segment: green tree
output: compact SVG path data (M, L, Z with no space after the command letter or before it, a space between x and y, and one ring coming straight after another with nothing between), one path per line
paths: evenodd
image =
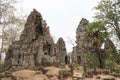
M89 68L93 68L94 70L95 72L96 70L96 69L99 65L99 61L97 57L95 57L97 56L91 53L88 53L84 56L86 56L87 66Z
M104 23L101 21L96 21L98 22L93 22L88 25L87 28L86 36L91 43L91 48L92 46L94 50L96 55L97 56L99 60L99 65L101 69L103 67L102 54L100 52L101 47L102 45L108 37L108 33L106 28L105 27Z
M97 6L95 8L96 12L95 19L98 21L103 21L106 26L114 28L115 32L120 40L120 0L101 0Z

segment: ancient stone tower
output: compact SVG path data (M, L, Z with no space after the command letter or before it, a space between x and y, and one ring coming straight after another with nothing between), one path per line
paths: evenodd
M67 52L66 49L64 40L61 38L59 38L56 44L57 50L56 52L57 56L58 59L61 65L67 64L68 62Z
M84 52L85 54L86 48L88 46L86 36L85 38L86 28L87 24L88 26L89 21L83 18L82 19L79 24L77 28L76 35L76 43L77 45L73 48L72 57L72 62L75 63L81 64L82 61L80 61L84 59L82 59L83 57Z
M65 53L66 55L66 50L65 46L63 41L59 40L58 43L63 43L61 46L61 48L59 44L58 44L57 48L51 36L50 35L49 28L46 23L43 19L40 13L38 12L34 9L30 14L27 19L24 30L23 31L20 37L20 40L18 41L13 42L11 46L9 48L8 52L6 53L5 64L7 67L11 67L13 69L25 69L23 68L35 69L35 68L40 66L41 65L46 65L44 66L55 64L57 60L56 53L57 50L55 49L59 49L57 54L59 54L59 56L64 56ZM63 61L60 62L64 63ZM63 49L61 49L62 47ZM63 52L61 51L63 50Z

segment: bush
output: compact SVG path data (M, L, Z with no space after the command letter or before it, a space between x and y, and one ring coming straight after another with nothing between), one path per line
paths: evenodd
M116 64L120 64L120 53L105 53L104 55L104 59L108 59L113 60L111 61L118 63Z
M92 68L96 69L99 65L99 61L97 57L95 55L88 53L87 52L86 57L87 65L91 68Z
M4 62L0 62L0 72L4 67Z
M117 63L116 63L113 61L109 59L105 59L104 61L105 65L105 67L111 71L112 72L117 70Z

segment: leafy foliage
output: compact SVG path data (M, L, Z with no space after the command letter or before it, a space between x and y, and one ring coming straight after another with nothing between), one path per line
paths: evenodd
M98 36L99 39L103 39L104 40L108 35L108 33L103 22L101 21L97 21L99 22L93 22L88 25L87 30L87 34L86 32L87 36L92 37L93 37L96 32L98 32L98 34L94 36Z
M95 55L88 53L86 55L87 64L90 68L94 68L94 69L98 67L99 66L99 62L97 57Z
M120 54L118 53L105 53L104 55L104 59L108 59L113 61L114 62L118 64L120 64Z
M108 70L109 68L112 73L116 68L117 64L113 61L109 59L105 59L104 62L105 62L105 66Z
M110 25L108 26L114 28L116 33L117 33L117 35L119 38L120 40L120 8L119 10L120 6L120 0L101 0L98 5L98 6L95 7L96 12L97 10L95 17L96 21L102 21L106 24L104 25Z
M90 23L87 27L86 37L90 40L92 41L93 48L94 47L99 47L100 48L102 43L107 39L109 34L108 33L103 22L101 21L97 21L99 22L94 22Z
M92 68L96 68L100 65L105 65L102 67L105 67L111 71L111 72L114 71L116 72L117 70L119 73L119 67L118 69L117 64L119 64L120 60L119 57L120 59L120 54L114 53L113 54L113 50L108 50L110 51L106 53L102 53L100 52L101 46L104 42L106 42L110 36L110 34L115 34L111 32L108 33L108 29L111 29L111 26L113 30L113 27L115 31L119 39L120 39L120 8L119 10L120 6L120 0L101 0L98 5L98 6L95 7L96 11L97 11L94 18L95 18L95 21L89 24L87 27L86 37L87 37L89 42L91 42L92 46L95 51L95 54L86 54L86 57L88 65L92 66Z

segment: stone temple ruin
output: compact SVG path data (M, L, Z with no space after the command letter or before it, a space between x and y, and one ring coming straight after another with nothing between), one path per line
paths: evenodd
M67 54L64 40L61 37L57 42L57 44L55 44L50 34L49 28L46 23L44 19L43 21L42 15L34 9L30 14L27 19L24 30L23 31L20 37L20 40L18 41L13 42L11 46L9 48L8 52L6 53L5 64L6 66L11 68L12 69L23 69L27 68L32 69L36 69L34 68L41 66L39 65L49 66L47 65L63 64L67 64L68 62Z
M86 48L87 48L89 43L88 44L87 40L85 36L86 30L86 26L88 25L89 21L84 18L83 17L79 24L77 28L76 35L76 44L77 44L74 48L73 46L72 58L72 62L75 63L81 64L82 60L81 62L84 52L85 54Z
M70 61L72 61L72 64L84 64L84 60L85 61L83 57L87 50L88 51L93 53L95 52L93 47L91 43L87 38L86 40L85 34L87 30L86 27L89 23L89 21L83 17L79 24L77 28L76 35L76 46L73 47L73 49L72 54L68 55L66 49L65 43L63 39L61 38L59 38L56 44L54 42L50 34L49 28L45 20L43 20L42 15L34 9L30 14L27 19L24 30L23 31L20 37L20 40L18 41L13 42L11 46L10 46L8 51L6 54L5 63L6 67L8 67L11 69L35 69L41 66L41 65L44 66L54 65L57 66L61 65L70 64ZM111 47L109 46L113 46L112 42L109 40L106 41L105 50L109 52ZM100 51L104 52L106 51L102 50ZM114 49L115 51L115 48Z
M56 54L58 54L57 56L57 60L58 58L59 60L61 63L60 64L62 65L70 63L69 62L69 56L64 54L67 53L64 40L61 38L59 38L56 44L57 49ZM63 59L63 57L64 57L64 58Z
M91 53L95 53L95 49L93 47L91 41L90 43L90 39L89 41L85 36L85 34L87 30L87 26L89 23L89 21L87 19L83 18L82 18L77 28L76 33L76 39L75 43L76 41L76 46L73 47L73 50L71 55L72 63L73 64L84 64L85 59L84 61L83 57L86 52L87 54L87 51ZM104 52L109 53L117 53L116 48L112 41L110 39L106 40L106 42L104 43L105 45L103 50L101 47L100 52L101 53L106 53ZM102 57L105 55L101 55Z

